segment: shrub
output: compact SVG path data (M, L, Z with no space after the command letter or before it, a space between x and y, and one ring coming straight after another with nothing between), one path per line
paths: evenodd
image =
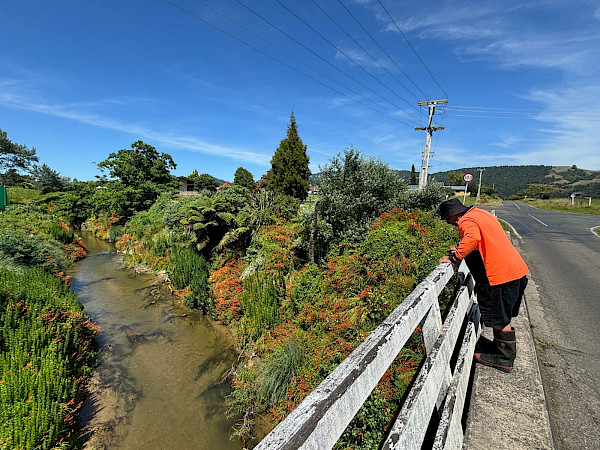
M98 329L83 313L75 295L63 279L48 273L40 268L27 268L17 272L0 271L0 446L4 449L34 448L47 449L65 445L75 447L77 423L76 417L83 398L83 387L93 370L96 354L95 339Z
M197 252L187 247L175 247L170 255L170 263L168 269L169 276L173 286L177 289L183 289L189 286L192 295L185 296L185 302L188 307L196 307L200 308L206 313L211 311L213 306L208 294L208 287L207 283L208 271L208 266L204 257Z
M425 186L425 188L406 192L402 199L401 203L403 208L409 211L419 210L428 211L436 211L441 203L446 199L447 193L442 184L438 183L430 183Z
M261 375L261 394L273 403L283 400L286 396L288 391L288 387L292 379L296 374L304 359L303 351L296 341L291 340L281 347L265 361L264 369Z
M259 271L247 277L244 281L244 289L241 295L241 303L243 310L244 316L241 323L245 338L256 339L267 330L272 329L280 323L280 304L284 297L285 293L285 281L281 275L274 273L267 273Z
M0 254L3 254L10 258L16 263L23 266L34 267L39 266L54 272L64 271L69 263L64 254L64 249L57 241L44 239L35 235L27 235L23 233L11 232L0 233Z
M399 204L401 196L407 189L406 182L383 161L363 156L358 149L350 148L345 151L343 158L339 155L332 159L329 165L321 168L319 213L323 219L331 225L333 234L332 243L338 243L345 240L352 243L360 242L364 237L371 222L384 212Z

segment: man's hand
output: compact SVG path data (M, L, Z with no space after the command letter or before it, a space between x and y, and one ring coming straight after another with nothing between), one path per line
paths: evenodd
M448 263L451 264L451 262L448 256L444 256L439 259L438 264Z

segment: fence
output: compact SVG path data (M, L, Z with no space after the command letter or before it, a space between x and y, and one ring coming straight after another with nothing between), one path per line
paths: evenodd
M350 355L270 433L258 444L257 449L321 449L332 448L407 341L416 327L422 325L427 357L383 446L384 449L420 449L424 440L432 417L437 415L439 421L433 445L433 449L460 449L463 441L462 416L465 403L475 344L480 333L478 311L473 290L474 282L463 261L458 270L462 285L443 324L438 299L439 295L454 273L453 267L448 264L439 265L368 337L354 352Z

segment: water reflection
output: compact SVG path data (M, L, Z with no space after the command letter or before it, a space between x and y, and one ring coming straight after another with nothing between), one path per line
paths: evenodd
M137 274L133 271L120 268L119 258L105 242L87 237L86 242L90 255L72 267L73 287L87 314L101 327L99 364L91 384L91 394L84 404L81 417L86 447L120 449L241 449L240 443L228 440L233 422L225 417L225 397L230 391L228 381L221 381L237 357L227 333L202 315L174 305L171 297L151 295L151 291L157 291L157 277L151 274Z

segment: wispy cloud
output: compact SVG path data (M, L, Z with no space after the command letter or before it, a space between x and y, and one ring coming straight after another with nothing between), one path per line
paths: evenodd
M588 15L583 12L593 6L584 0L573 3L548 2L526 2L506 4L502 2L480 0L471 4L456 5L456 2L442 2L426 14L408 14L406 20L398 19L397 22L405 34L416 34L422 39L437 39L454 43L454 51L463 58L476 58L489 61L507 69L523 66L547 68L558 68L569 72L590 71L589 58L597 58L600 46L600 31L588 20ZM399 32L385 14L377 13L388 31ZM568 16L573 16L572 20L581 22L577 27L556 24ZM402 5L395 9L398 17L402 18ZM598 17L600 8L594 8L593 15Z
M0 104L9 107L30 111L79 122L85 124L127 133L169 146L174 148L230 158L256 164L269 164L270 157L262 153L255 152L242 148L235 148L216 145L194 136L184 136L162 131L156 131L142 125L123 122L98 114L85 111L105 103L132 104L126 99L109 99L105 101L80 103L58 104L52 104L45 101L37 95L27 95L17 92L22 86L8 80L0 81ZM19 88L11 91L10 87Z
M514 148L515 145L523 142L523 137L519 135L502 133L498 136L499 140L491 144L501 148Z

